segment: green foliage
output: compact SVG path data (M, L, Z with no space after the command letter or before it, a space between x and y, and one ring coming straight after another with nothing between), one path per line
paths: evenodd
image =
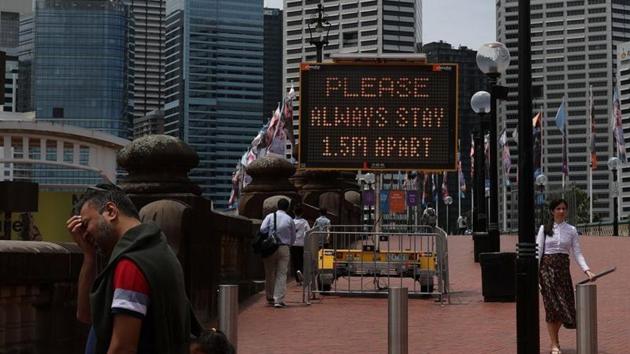
M588 193L574 185L572 185L566 188L564 193L561 191L547 194L547 198L545 201L545 210L549 210L549 205L551 201L561 198L565 199L569 204L569 209L568 222L574 225L589 223L589 198ZM595 213L593 215L593 222L600 222L600 216Z

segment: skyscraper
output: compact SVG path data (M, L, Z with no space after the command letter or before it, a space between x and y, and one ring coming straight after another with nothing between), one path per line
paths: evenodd
M283 11L279 9L264 8L264 58L263 101L263 121L265 122L271 117L272 113L277 107L283 96L282 75L282 58L283 48L282 41L283 37L282 16Z
M202 187L204 196L209 197L217 208L226 208L231 189L231 175L237 162L259 130L261 125L263 94L263 0L187 0L168 4L167 13L165 120L165 133L180 137L195 149L200 159L199 167L191 171L191 178Z
M473 94L480 90L488 90L487 79L477 66L476 61L476 51L463 46L454 49L449 43L439 42L433 42L424 45L421 50L426 54L428 63L454 63L459 64L459 109L460 115L459 119L460 129L458 135L460 139L459 148L461 155L462 170L466 185L466 191L463 195L461 209L463 215L469 215L468 219L472 220L470 212L472 208L471 191L473 187L470 171L470 150L472 129L478 123L478 116L471 110L470 99ZM452 211L457 211L458 193L459 189L457 173L449 173L448 188L455 202L452 206ZM449 224L454 231L458 216L456 212L451 212ZM439 225L446 226L446 213L440 213L440 220Z
M32 18L32 2L21 0L4 0L0 2L0 51L5 51L7 62L4 70L0 71L0 77L4 77L3 88L7 102L4 103L4 111L12 112L28 110L29 107L22 107L22 101L29 99L23 90L27 90L30 86L30 76L27 72L23 72L22 59L22 23L28 18ZM0 106L3 102L0 98Z
M630 23L625 19L630 13L630 2L617 0L571 0L565 1L543 0L533 0L531 4L532 70L533 86L542 86L542 96L533 102L534 114L541 111L544 117L543 130L543 158L544 174L548 176L547 192L560 191L562 183L563 146L561 132L554 124L554 118L563 99L567 107L567 148L569 173L565 180L566 185L572 184L586 192L588 188L588 167L590 159L587 135L590 124L587 113L590 86L593 92L597 157L600 162L598 168L593 171L593 212L607 219L612 213L610 190L612 178L604 163L612 154L610 119L611 113L610 109L613 95L616 47L622 42L630 39ZM518 78L517 56L518 36L518 2L511 0L501 0L496 2L497 39L509 48L512 60L507 72L501 79L501 83L511 88L509 98L501 103L498 108L499 131L504 127L511 132L516 129L518 117L517 88ZM519 150L514 148L511 155L515 158Z
M360 0L352 2L344 2L337 0L323 1L325 17L331 25L328 38L329 44L324 47L324 61L333 53L413 53L419 50L422 40L422 0ZM309 33L308 26L316 16L319 0L286 0L284 11L284 36L283 81L286 92L294 82L296 92L299 96L299 66L302 61L316 61L316 48L309 43ZM295 115L298 113L296 101ZM294 126L298 123L295 119Z
M37 119L69 124L102 131L125 138L129 137L130 131L127 102L127 8L120 0L86 0L82 1L62 0L36 0L34 27L34 102Z
M129 66L132 89L130 88L130 97L132 112L134 120L140 120L139 124L143 123L143 118L150 112L162 109L164 104L164 94L163 90L165 63L165 31L166 9L165 0L123 0L129 6L129 30L134 32L130 39L130 48L133 52L133 59Z

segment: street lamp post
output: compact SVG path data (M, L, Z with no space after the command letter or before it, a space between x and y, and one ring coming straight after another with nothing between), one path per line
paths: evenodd
M537 201L539 208L540 225L544 224L544 192L545 186L547 182L547 177L543 174L541 174L536 177L535 183L537 187L538 185L539 190L539 193Z
M449 207L453 202L453 198L450 196L446 196L443 200L443 201L446 206L446 231L447 235L450 235L449 218Z
M485 170L484 166L485 158L483 138L484 127L487 114L490 112L491 103L490 102L491 98L489 93L485 91L479 91L471 97L471 107L473 111L479 115L479 124L474 125L473 134L473 139L475 148L474 153L474 193L475 197L473 209L473 222L474 256L475 261L478 261L478 254L483 250L479 249L487 236L486 233L487 229L485 189Z
M530 0L518 0L518 108L519 112L518 123L519 146L518 169L519 180L518 197L518 222L519 228L517 250L516 277L516 284L517 354L536 354L540 352L539 301L538 287L538 265L535 235L534 197L533 158L532 125L532 86L531 63L531 27Z
M490 111L491 107L491 95L485 91L478 91L471 97L471 107L474 112L478 114L479 123L474 126L473 133L473 140L475 148L474 155L474 164L475 168L474 175L474 192L477 197L473 209L473 219L474 231L482 232L486 230L485 196L485 170L484 166L485 160L485 152L483 139L484 127L487 115Z
M489 77L491 90L490 105L489 131L490 165L489 169L490 189L490 205L488 219L488 234L492 247L498 252L500 248L500 235L498 223L499 208L498 207L498 181L497 136L497 122L496 103L498 99L503 99L507 98L507 88L498 85L497 81L501 74L505 72L510 62L510 56L509 51L504 44L497 42L484 44L478 51L476 58L477 64L480 70Z
M328 40L329 32L331 25L324 16L324 12L322 4L320 3L317 10L317 17L311 21L307 23L310 38L309 41L310 44L316 46L317 54L317 62L323 62L323 47L328 44Z
M618 195L619 193L617 173L619 167L620 161L617 157L611 157L607 163L608 167L612 174L613 180L613 236L619 236L618 223Z

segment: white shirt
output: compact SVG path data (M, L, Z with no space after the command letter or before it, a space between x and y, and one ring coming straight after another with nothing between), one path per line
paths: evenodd
M308 221L300 217L296 217L294 220L296 231L296 236L294 246L304 246L304 241L306 233L311 229L308 223Z
M571 250L573 251L574 258L583 271L589 270L589 268L582 253L578 238L577 228L565 222L562 223L553 225L553 236L545 237L544 230L544 226L541 226L538 233L536 241L538 248L538 258L541 259L543 250L543 242L545 242L544 249L544 254L556 254L560 253L569 255Z
M276 236L280 239L281 243L289 246L294 244L296 236L296 229L295 224L292 218L282 210L278 210L275 214L276 214ZM270 231L270 227L273 231L274 219L274 213L269 213L264 219L261 225L260 231L265 233Z

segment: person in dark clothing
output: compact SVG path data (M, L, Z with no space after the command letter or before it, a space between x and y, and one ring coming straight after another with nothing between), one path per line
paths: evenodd
M99 354L132 353L181 354L188 353L193 315L185 291L182 268L160 229L155 224L141 224L136 208L122 190L112 185L100 185L88 190L76 205L77 214L68 219L66 227L83 252L84 258L78 282L77 317L82 322L92 324L91 347L86 348L86 352ZM101 273L97 275L95 263L97 251L108 261Z

